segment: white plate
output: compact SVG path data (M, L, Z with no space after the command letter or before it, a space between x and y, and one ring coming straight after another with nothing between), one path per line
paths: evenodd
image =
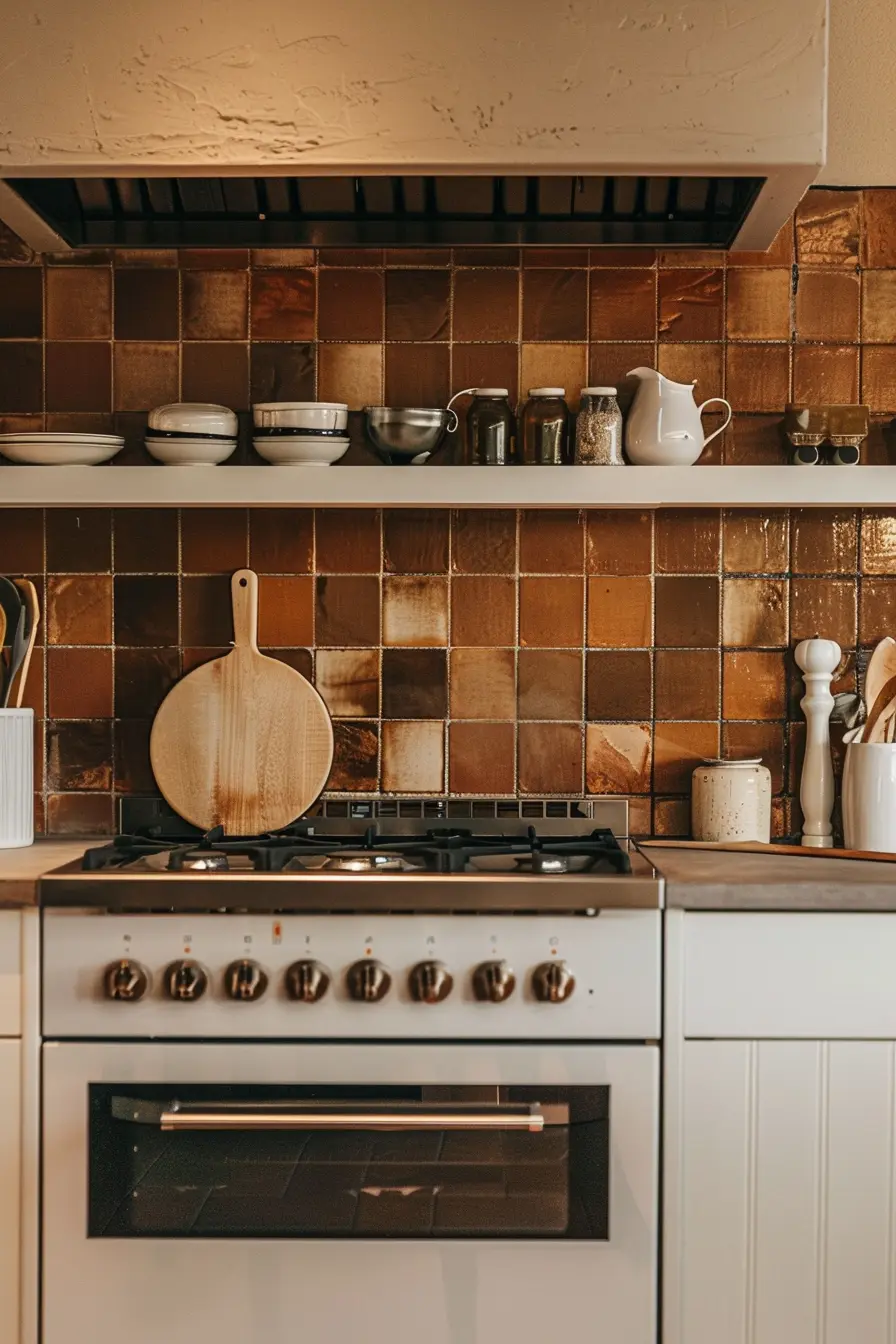
M273 465L314 466L329 466L344 456L350 445L350 438L325 439L299 436L281 437L271 437L253 438L253 445L260 456Z
M146 448L152 457L165 465L180 466L215 466L227 460L236 449L236 439L186 438L156 438L147 434L144 440Z
M348 405L343 403L311 402L283 402L279 403L260 403L252 406L253 422L256 429L286 428L303 430L345 430L348 418Z
M12 462L40 466L95 465L109 461L124 447L124 439L119 436L58 434L47 433L40 435L0 435L0 454Z

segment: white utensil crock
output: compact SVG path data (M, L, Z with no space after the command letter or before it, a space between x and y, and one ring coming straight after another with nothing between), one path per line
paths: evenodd
M740 761L707 761L695 769L692 776L691 818L693 839L706 842L735 842L750 841L769 842L771 821L771 778L769 770L757 760Z
M896 744L876 743L852 743L847 747L842 784L842 809L845 845L847 849L889 852L896 852Z
M33 842L33 784L34 716L32 709L0 709L0 849L30 846Z

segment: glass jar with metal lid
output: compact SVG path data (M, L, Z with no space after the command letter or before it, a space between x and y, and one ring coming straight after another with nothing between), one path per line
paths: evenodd
M520 426L518 457L524 465L564 465L570 462L568 429L569 411L565 399L565 389L553 387L529 388L528 400L523 407Z
M514 463L516 440L516 419L510 405L508 388L473 388L473 399L466 416L466 433L467 463L474 465L508 465Z
M622 449L623 420L616 398L617 388L610 386L582 388L580 406L576 421L574 460L576 464L619 466L625 465Z

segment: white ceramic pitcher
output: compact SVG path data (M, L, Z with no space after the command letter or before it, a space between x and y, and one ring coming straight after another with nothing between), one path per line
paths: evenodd
M637 465L685 466L696 463L706 445L726 428L732 417L732 407L723 397L710 398L698 406L694 397L694 383L677 383L652 368L640 367L629 372L628 376L638 378L639 384L625 426L625 449L630 462ZM704 410L713 403L719 403L727 408L727 417L722 426L708 436L704 436L701 417Z

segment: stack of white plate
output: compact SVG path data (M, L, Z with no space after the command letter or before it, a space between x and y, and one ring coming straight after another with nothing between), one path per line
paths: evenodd
M149 415L145 444L151 456L167 465L192 466L212 466L220 464L232 455L237 445L238 421L235 412L226 407L207 403L175 403L155 408Z
M94 465L106 462L115 456L124 446L124 438L120 436L99 434L50 432L32 432L28 433L12 433L0 435L0 455L15 463L45 466Z
M253 444L260 456L273 465L312 466L329 466L341 458L351 445L347 431L348 405L343 403L315 402L256 403L252 408L255 433Z

